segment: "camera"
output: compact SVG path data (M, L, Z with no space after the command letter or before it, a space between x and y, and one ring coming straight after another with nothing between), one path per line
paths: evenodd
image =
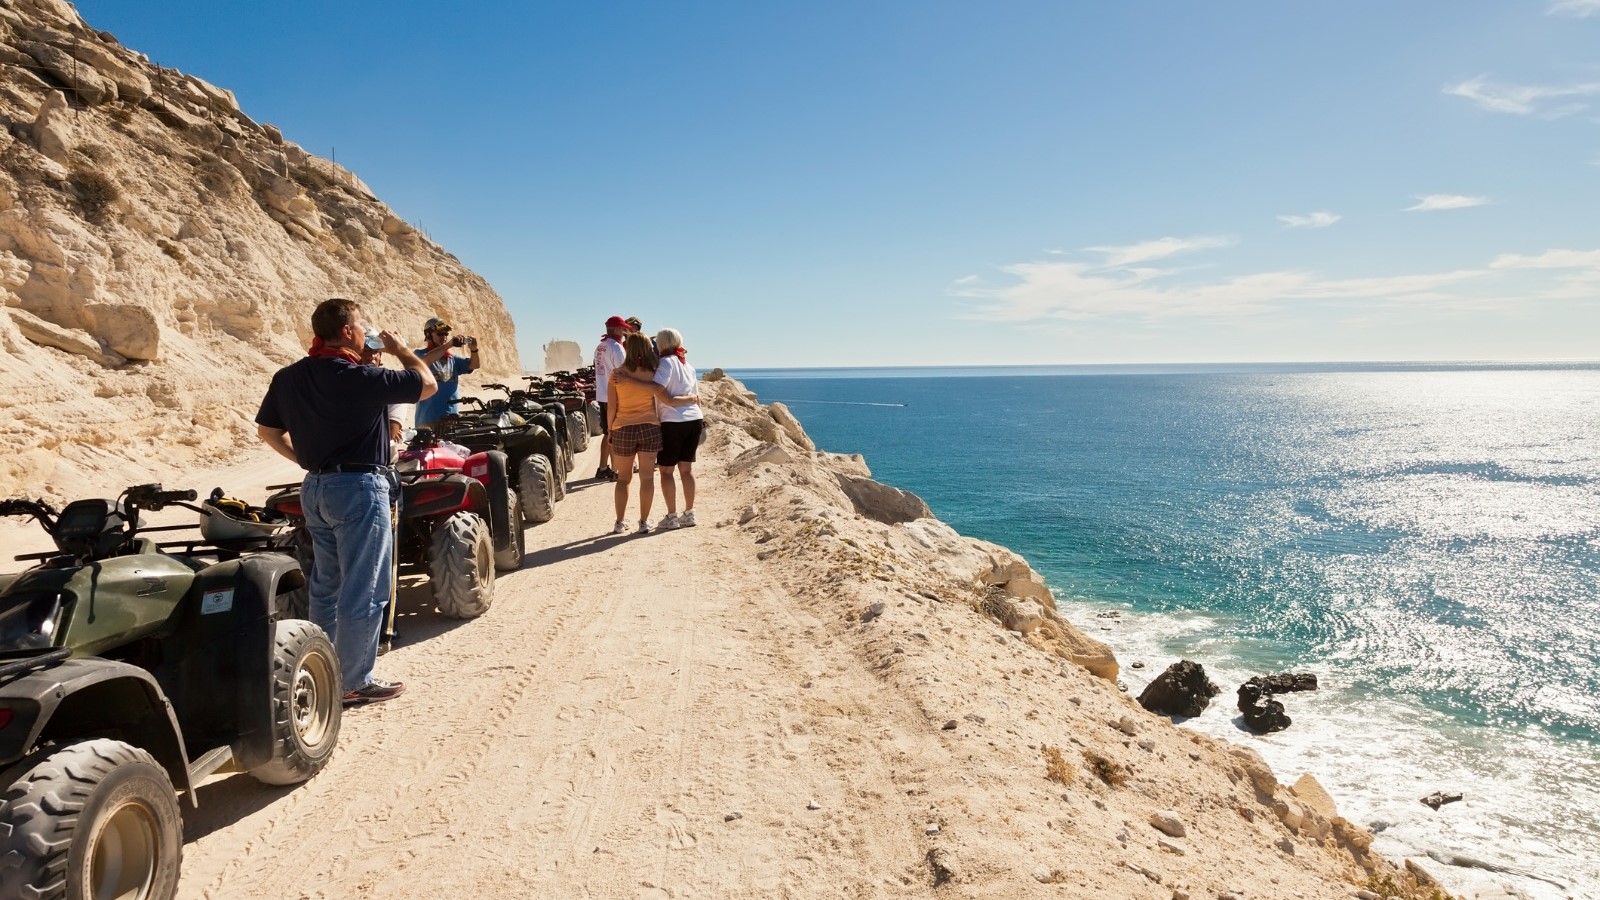
M451 342L452 346L457 347L464 347L473 339L464 335L456 335L452 337Z

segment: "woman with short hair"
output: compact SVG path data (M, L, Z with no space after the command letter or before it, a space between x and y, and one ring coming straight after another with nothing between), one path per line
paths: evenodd
M694 509L696 485L693 468L704 425L704 414L698 402L664 407L660 410L662 448L657 458L667 515L659 522L662 528L690 527L697 524ZM671 328L663 328L654 338L660 357L653 381L672 396L697 396L697 373L687 362L681 333ZM683 483L683 513L678 515L675 475Z

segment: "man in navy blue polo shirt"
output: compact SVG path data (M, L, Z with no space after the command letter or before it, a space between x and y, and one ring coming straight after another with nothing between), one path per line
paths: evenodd
M393 543L390 509L399 488L390 464L388 405L416 402L435 393L437 383L423 362L388 331L375 333L376 340L405 367L399 370L361 364L360 350L368 343L368 327L356 302L337 298L320 303L310 318L315 337L308 356L276 372L256 418L262 441L308 472L302 483L302 506L316 556L309 584L309 615L334 643L340 663L346 705L388 700L403 692L403 684L375 680L373 673L385 602L389 600Z

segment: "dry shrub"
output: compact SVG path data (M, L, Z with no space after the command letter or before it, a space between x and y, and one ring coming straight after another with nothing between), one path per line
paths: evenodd
M1041 752L1045 762L1047 779L1063 785L1071 784L1075 777L1075 771L1066 761L1059 748L1049 745L1042 745Z
M319 169L309 164L303 164L292 167L290 174L291 178L313 192L323 191L338 186L337 182Z
M113 206L121 197L121 191L117 184L104 174L93 170L81 169L73 172L69 175L67 183L85 217L92 222L103 222Z
M231 197L241 193L242 177L235 167L220 157L210 152L204 152L195 165L204 186L212 193L225 197Z
M73 148L75 152L96 163L107 163L111 158L112 154L111 150L103 145L94 143L86 143Z
M1084 750L1082 754L1089 770L1107 785L1115 787L1125 784L1130 777L1126 767L1096 752L1089 750Z
M1371 875L1362 885L1365 889L1385 897L1398 898L1405 900L1451 900L1451 896L1435 886L1418 883L1410 876L1402 876L1402 880L1398 880L1391 875Z

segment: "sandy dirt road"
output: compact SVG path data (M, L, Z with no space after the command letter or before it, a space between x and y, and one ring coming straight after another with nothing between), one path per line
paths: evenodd
M889 755L937 764L941 746L906 735L923 729L923 716L891 693L850 654L828 648L821 627L753 571L753 547L723 523L734 515L733 499L719 494L715 462L703 472L698 527L643 536L611 536L611 485L577 480L553 521L529 530L525 564L497 579L495 605L483 618L462 623L433 612L425 585L410 585L401 597L401 644L379 661L379 676L405 680L408 693L393 702L346 713L338 753L323 774L296 789L268 788L238 774L202 786L199 810L187 810L182 898L497 897L730 897L927 895L919 811L896 781ZM235 483L266 483L287 473L270 460L235 468ZM593 448L578 461L577 473L594 471Z

